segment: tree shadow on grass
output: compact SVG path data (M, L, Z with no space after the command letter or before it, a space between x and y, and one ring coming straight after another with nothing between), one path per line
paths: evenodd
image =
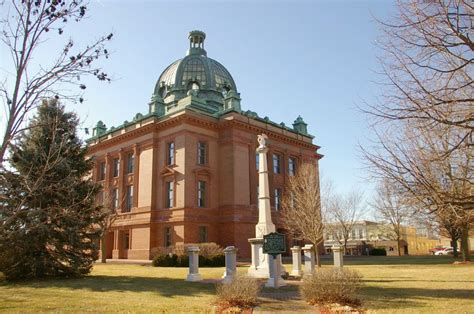
M429 279L431 280L421 279L405 279L406 277L405 278L399 279L363 279L362 281L367 283L371 282L382 283L403 282L428 282L426 283L436 282L441 283L439 282L450 283L474 283L474 280L435 280ZM390 277L393 278L395 277Z
M207 295L215 293L215 285L211 283L187 282L183 279L162 277L158 278L148 277L120 276L87 276L82 278L56 279L11 282L2 283L2 286L7 289L11 288L15 289L19 287L35 288L39 289L46 288L74 289L98 292L154 292L164 297L187 296Z
M435 289L413 288L371 287L366 287L361 288L361 298L364 306L371 310L392 309L414 308L423 306L430 301L428 299L438 298L442 298L454 300L459 299L472 300L473 293L473 289Z
M375 265L449 265L456 261L462 261L461 257L455 258L452 256L440 256L424 255L422 256L344 256L344 264L347 265L361 266L368 265L366 266ZM321 260L323 265L332 265L333 261L332 256L325 256L321 258Z

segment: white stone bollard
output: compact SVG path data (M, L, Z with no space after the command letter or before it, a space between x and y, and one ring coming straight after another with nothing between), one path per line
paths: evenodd
M189 272L187 276L186 281L190 281L192 282L197 281L201 281L202 279L200 274L199 273L199 251L200 251L199 247L188 247L189 265Z
M343 252L343 247L341 246L337 246L333 245L331 248L333 252L334 262L334 267L341 268L343 267L343 255L342 250Z
M302 249L304 252L304 269L303 273L306 275L309 275L313 273L315 269L315 256L312 244L306 244Z
M223 278L223 283L228 283L232 282L235 277L236 273L236 248L233 246L229 246L224 249L225 259L225 265L226 269L224 274L222 278Z
M297 246L295 246L290 249L292 252L292 270L290 274L292 276L297 277L301 277L302 273L301 268L301 247Z
M285 281L281 277L281 262L278 256L272 257L274 256L268 255L268 264L270 272L270 273L269 277L265 286L266 287L278 288L286 285Z

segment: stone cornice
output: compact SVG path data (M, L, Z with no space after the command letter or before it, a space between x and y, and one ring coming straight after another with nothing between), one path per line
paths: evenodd
M158 132L165 129L183 124L198 126L213 130L223 129L229 127L250 131L257 134L263 133L267 134L270 138L275 140L315 151L315 156L319 159L324 156L316 152L320 147L311 143L283 134L274 131L266 128L233 118L231 119L218 119L200 114L190 110L184 110L177 115L169 117L160 121L154 121L129 131L103 140L89 145L89 155L118 144L144 135L150 133ZM303 135L297 135L303 138ZM233 114L240 115L238 113Z

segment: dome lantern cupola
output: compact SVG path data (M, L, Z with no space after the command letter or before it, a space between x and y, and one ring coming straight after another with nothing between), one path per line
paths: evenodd
M204 41L206 37L206 34L201 31L196 30L189 32L188 36L190 45L188 50L187 55L200 55L207 56L207 53L204 48Z
M185 57L174 62L165 69L157 81L150 105L150 111L160 116L181 110L185 107L194 108L211 115L219 115L222 111L233 110L240 111L240 98L234 81L228 70L221 64L215 60L208 57L204 45L206 34L201 31L195 30L188 33L189 47ZM229 93L233 96L231 101L229 101Z

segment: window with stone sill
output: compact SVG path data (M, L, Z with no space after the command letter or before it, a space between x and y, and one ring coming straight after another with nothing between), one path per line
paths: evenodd
M166 208L170 208L174 207L174 181L167 181L166 184Z
M278 211L281 209L281 202L282 192L281 188L275 188L274 193L275 200L274 198L275 206L275 210Z
M199 165L205 165L207 162L207 143L202 141L200 141L198 142L197 153L197 160Z
M282 173L281 172L281 156L278 154L274 154L272 155L273 165L273 173L278 174Z
M197 206L201 208L207 207L206 206L206 183L207 182L199 180L201 181L198 181L197 192Z
M123 242L125 251L126 250L130 249L130 236L129 232L125 232L123 236Z
M175 163L175 144L174 142L170 142L168 143L167 144L167 165L174 165Z
M124 212L130 212L133 206L133 185L128 185L126 188L126 200L125 205Z
M165 227L164 230L164 247L170 247L172 244L172 238L171 227Z
M103 161L99 163L98 176L99 180L105 180L106 174L106 165L105 161Z
M114 178L119 176L119 174L120 160L118 158L114 158L116 159L113 159L113 176Z
M199 243L204 243L208 242L208 231L206 226L200 226L199 229Z
M292 157L291 156L288 160L288 173L290 176L294 176L296 172L296 159Z
M127 156L127 174L130 174L134 172L134 161L135 157L133 153L129 153Z
M117 188L113 188L112 191L111 199L112 207L113 209L117 209L119 205L118 189Z

